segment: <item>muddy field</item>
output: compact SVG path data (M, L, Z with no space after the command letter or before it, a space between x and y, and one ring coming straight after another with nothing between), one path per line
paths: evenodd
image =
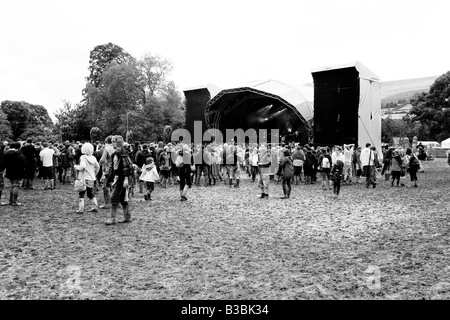
M177 185L164 190L157 185L151 202L143 202L143 195L137 195L132 205L133 223L124 225L104 226L109 211L79 215L74 213L77 207L77 195L69 185L54 191L33 190L21 192L20 200L24 206L17 208L8 206L0 208L0 299L450 299L450 202L450 168L443 159L424 163L425 172L419 174L419 188L391 188L389 183L380 180L376 189L367 189L362 185L343 186L339 200L332 198L332 191L321 191L320 184L293 186L291 200L278 199L282 194L281 185L271 184L270 200L257 199L260 193L256 185L246 178L241 181L241 189L232 189L223 185L212 187L193 187L188 194L189 202L179 202ZM35 186L44 187L40 180Z

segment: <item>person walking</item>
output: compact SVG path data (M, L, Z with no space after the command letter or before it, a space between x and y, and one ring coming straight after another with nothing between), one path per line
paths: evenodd
M91 200L93 207L88 212L97 212L99 207L95 194L94 190L95 186L96 177L100 169L100 166L97 160L93 155L94 151L94 146L90 143L85 143L81 148L82 155L80 158L80 163L73 168L78 171L78 179L84 182L86 190L79 192L79 205L78 210L75 212L79 214L84 214L85 203L84 198L87 192L87 198Z
M142 167L142 173L140 177L139 176L139 180L144 182L146 184L146 188L147 192L144 196L145 201L152 201L151 194L154 190L154 188L155 182L159 180L159 174L158 174L156 166L152 157L148 157L146 160L146 165L145 163Z
M9 204L13 206L19 206L22 204L18 202L19 192L19 187L21 186L22 182L26 175L27 163L25 157L19 149L21 147L19 142L13 142L10 146L9 150L5 152L1 160L0 165L0 173L5 172L5 177L9 180L11 185L10 196Z
M146 144L142 145L142 151L137 151L135 158L136 156L136 158L134 163L139 167L137 168L142 168L145 164L146 166L146 159L150 157L152 157L152 155L148 148L148 146L149 145ZM143 181L139 179L138 183L139 187L139 193L143 194L144 181Z

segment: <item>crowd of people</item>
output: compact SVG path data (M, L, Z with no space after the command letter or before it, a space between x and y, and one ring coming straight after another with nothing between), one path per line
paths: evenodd
M420 161L410 148L384 146L382 158L369 142L364 148L351 144L329 147L312 146L295 143L273 145L269 144L238 144L234 142L219 144L215 142L201 145L187 144L181 142L164 144L163 142L144 144L138 142L131 144L126 143L121 136L108 136L104 143L74 142L57 143L49 142L34 142L31 138L24 142L2 143L0 151L0 201L4 185L4 177L11 182L9 204L1 201L1 205L21 206L18 200L20 189L34 190L36 178L44 181L44 190L55 190L59 185L72 184L79 195L77 214L85 213L85 196L90 200L93 207L87 211L95 212L101 209L111 209L111 216L105 224L111 225L115 224L119 203L123 209L124 218L118 222L126 223L131 221L130 199L138 192L144 195L145 201L152 201L152 193L158 183L163 189L175 184L179 185L180 201L187 201L188 190L194 185L199 187L203 179L204 186L213 186L220 183L239 189L241 177L247 176L251 182L257 182L261 199L269 198L269 182L281 183L284 199L290 199L293 184L316 184L320 176L322 190L333 190L335 197L339 195L342 184L362 183L364 178L365 188L376 187L378 170L394 186L405 186L406 173L409 173L412 187L417 187L417 174L421 166ZM103 204L99 206L98 193L103 190Z

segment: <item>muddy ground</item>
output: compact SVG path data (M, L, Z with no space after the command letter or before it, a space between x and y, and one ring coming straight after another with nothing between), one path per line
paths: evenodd
M321 191L320 184L293 186L292 199L281 201L281 185L270 184L270 200L259 200L260 190L248 178L241 180L241 189L232 189L223 185L211 187L193 187L188 194L189 202L179 202L178 185L164 190L157 185L151 202L144 202L142 195L137 194L132 203L133 223L106 227L103 222L108 218L109 211L79 215L74 213L77 207L77 195L70 186L60 186L54 191L33 190L21 192L22 207L0 207L0 299L450 299L450 202L450 168L443 159L424 163L425 172L419 174L419 188L391 188L389 183L380 180L376 189L367 189L362 185L343 186L339 200L332 198L332 191ZM44 183L40 181L35 184L42 189Z

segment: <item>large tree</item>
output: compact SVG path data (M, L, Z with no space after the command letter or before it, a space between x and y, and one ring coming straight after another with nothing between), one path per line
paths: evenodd
M450 137L450 71L437 78L430 88L429 93L422 93L410 101L413 107L410 113L415 122L419 122L422 126L421 135L418 139L423 140L427 139L441 141L449 137Z
M6 114L0 109L0 143L5 140L3 139L10 138L12 137L12 135L11 125L7 118Z
M40 135L44 136L51 133L54 128L53 123L47 111L43 106L35 105L21 101L7 101L2 102L0 106L1 110L6 114L7 118L11 125L12 132L14 140L21 139L25 139L30 136Z
M90 132L89 111L85 104L78 104L74 106L69 102L64 100L63 105L60 109L56 111L55 116L57 120L56 126L59 130L62 136L62 140L89 140L90 136Z
M105 69L113 62L120 63L128 61L132 59L131 55L118 45L111 43L97 45L90 53L89 66L89 70L90 74L87 81L96 87L99 87L101 83L101 77Z

